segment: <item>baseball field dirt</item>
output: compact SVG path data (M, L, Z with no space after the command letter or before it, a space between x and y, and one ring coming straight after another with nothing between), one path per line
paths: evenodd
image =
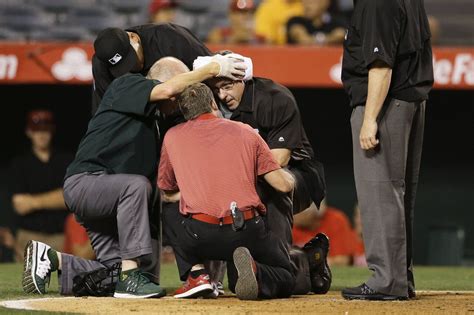
M417 296L416 300L389 302L344 301L339 292L343 287L359 285L371 274L367 269L346 267L333 268L333 284L328 295L315 295L297 296L289 299L266 301L240 301L226 290L226 295L216 300L177 300L170 297L146 300L127 300L108 298L87 298L59 297L57 286L57 278L53 275L48 295L42 296L25 294L21 287L22 264L0 264L0 314L31 314L31 309L44 311L36 314L54 314L51 312L70 313L109 314L119 315L124 314L251 314L365 314L474 314L474 267L430 267L420 266L416 268L417 282ZM180 285L175 264L171 263L162 265L162 283L170 294Z
M405 314L409 313L428 314L474 314L474 292L434 291L420 291L416 299L408 301L382 302L356 301L346 301L341 297L339 292L331 292L326 295L314 295L298 296L288 299L265 301L241 301L230 295L214 300L179 300L169 297L159 299L137 300L122 300L110 298L50 298L34 300L17 300L6 306L48 311L93 314L204 314L336 314Z

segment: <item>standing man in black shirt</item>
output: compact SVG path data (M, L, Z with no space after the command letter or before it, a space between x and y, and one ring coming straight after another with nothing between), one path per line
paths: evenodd
M128 72L146 74L157 60L163 57L172 56L181 60L191 70L194 59L200 56L209 56L210 52L205 45L201 42L187 29L178 25L167 23L165 24L149 24L137 26L124 30L117 28L107 28L99 33L94 43L95 54L92 60L94 87L92 103L92 113L95 113L106 90L112 80Z
M114 296L121 298L143 298L164 296L165 291L144 274L141 263L151 255L152 248L148 214L152 189L151 183L155 181L159 153L157 149L158 137L155 113L157 109L157 102L172 98L182 91L189 85L216 76L235 78L244 75L245 67L239 60L222 56L214 56L210 64L204 68L194 71L177 75L163 83L145 78L140 74L127 74L113 81L103 98L98 110L91 120L86 133L79 146L75 159L67 170L64 183L64 199L68 207L87 230L98 261L93 261L58 252L42 242L30 241L25 248L25 259L23 279L23 288L25 292L45 294L48 280L52 271L60 270L60 294L71 294L75 276L101 268L122 264L119 279L108 278L109 285L115 286ZM167 67L160 59L155 67Z
M412 263L412 235L414 206L421 158L426 100L433 84L432 54L428 21L422 0L395 0L391 1L357 0L344 45L342 79L344 87L350 98L353 109L351 120L353 143L354 173L362 221L364 242L369 269L374 272L368 281L357 287L343 289L342 294L346 299L399 300L415 297L415 290Z

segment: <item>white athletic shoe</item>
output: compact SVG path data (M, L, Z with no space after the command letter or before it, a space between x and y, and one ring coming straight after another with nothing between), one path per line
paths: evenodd
M46 283L49 286L50 277L52 266L51 262L47 254L50 246L41 242L30 240L25 247L24 256L24 268L22 280L22 285L24 292L28 293L45 294L46 292Z

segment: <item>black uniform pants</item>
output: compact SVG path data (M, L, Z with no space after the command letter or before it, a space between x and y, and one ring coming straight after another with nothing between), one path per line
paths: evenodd
M307 294L311 289L310 273L309 268L308 261L305 254L298 248L292 246L292 231L294 206L291 197L287 194L281 193L272 188L269 184L262 180L258 182L257 189L258 194L265 205L267 210L266 216L266 220L267 229L281 241L289 251L293 269L295 270L296 278L296 283L294 289L293 294L298 295ZM304 206L306 203L308 208L311 202L309 194L303 194L307 189L303 181L301 181L300 190L294 192L293 200L295 200L296 194L303 197L297 201L297 207Z
M185 261L191 265L201 264L208 260L222 260L227 262L229 285L230 290L234 292L237 279L237 273L233 261L233 253L235 249L242 246L248 248L257 265L257 278L259 286L259 298L281 298L288 297L292 294L295 283L295 271L292 266L286 245L266 229L264 217L259 216L246 221L244 230L234 231L231 225L218 225L205 223L191 218L170 215L164 220L178 220L173 222L164 221L164 224L169 224L174 227L177 235L176 242L174 249L178 261Z

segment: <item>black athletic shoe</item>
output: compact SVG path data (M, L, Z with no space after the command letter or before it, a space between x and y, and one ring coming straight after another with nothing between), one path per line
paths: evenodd
M374 290L369 287L364 283L361 285L356 287L348 288L343 289L341 293L344 298L350 300L369 300L386 301L403 300L407 300L407 297L390 295L380 293Z
M306 254L309 262L310 274L312 291L317 294L324 294L328 292L330 288L332 280L332 276L331 271L327 262L327 258L329 250L329 239L324 233L318 233L314 238L304 245L303 250Z
M410 299L414 299L416 298L416 294L415 290L409 288L408 291L408 298Z

